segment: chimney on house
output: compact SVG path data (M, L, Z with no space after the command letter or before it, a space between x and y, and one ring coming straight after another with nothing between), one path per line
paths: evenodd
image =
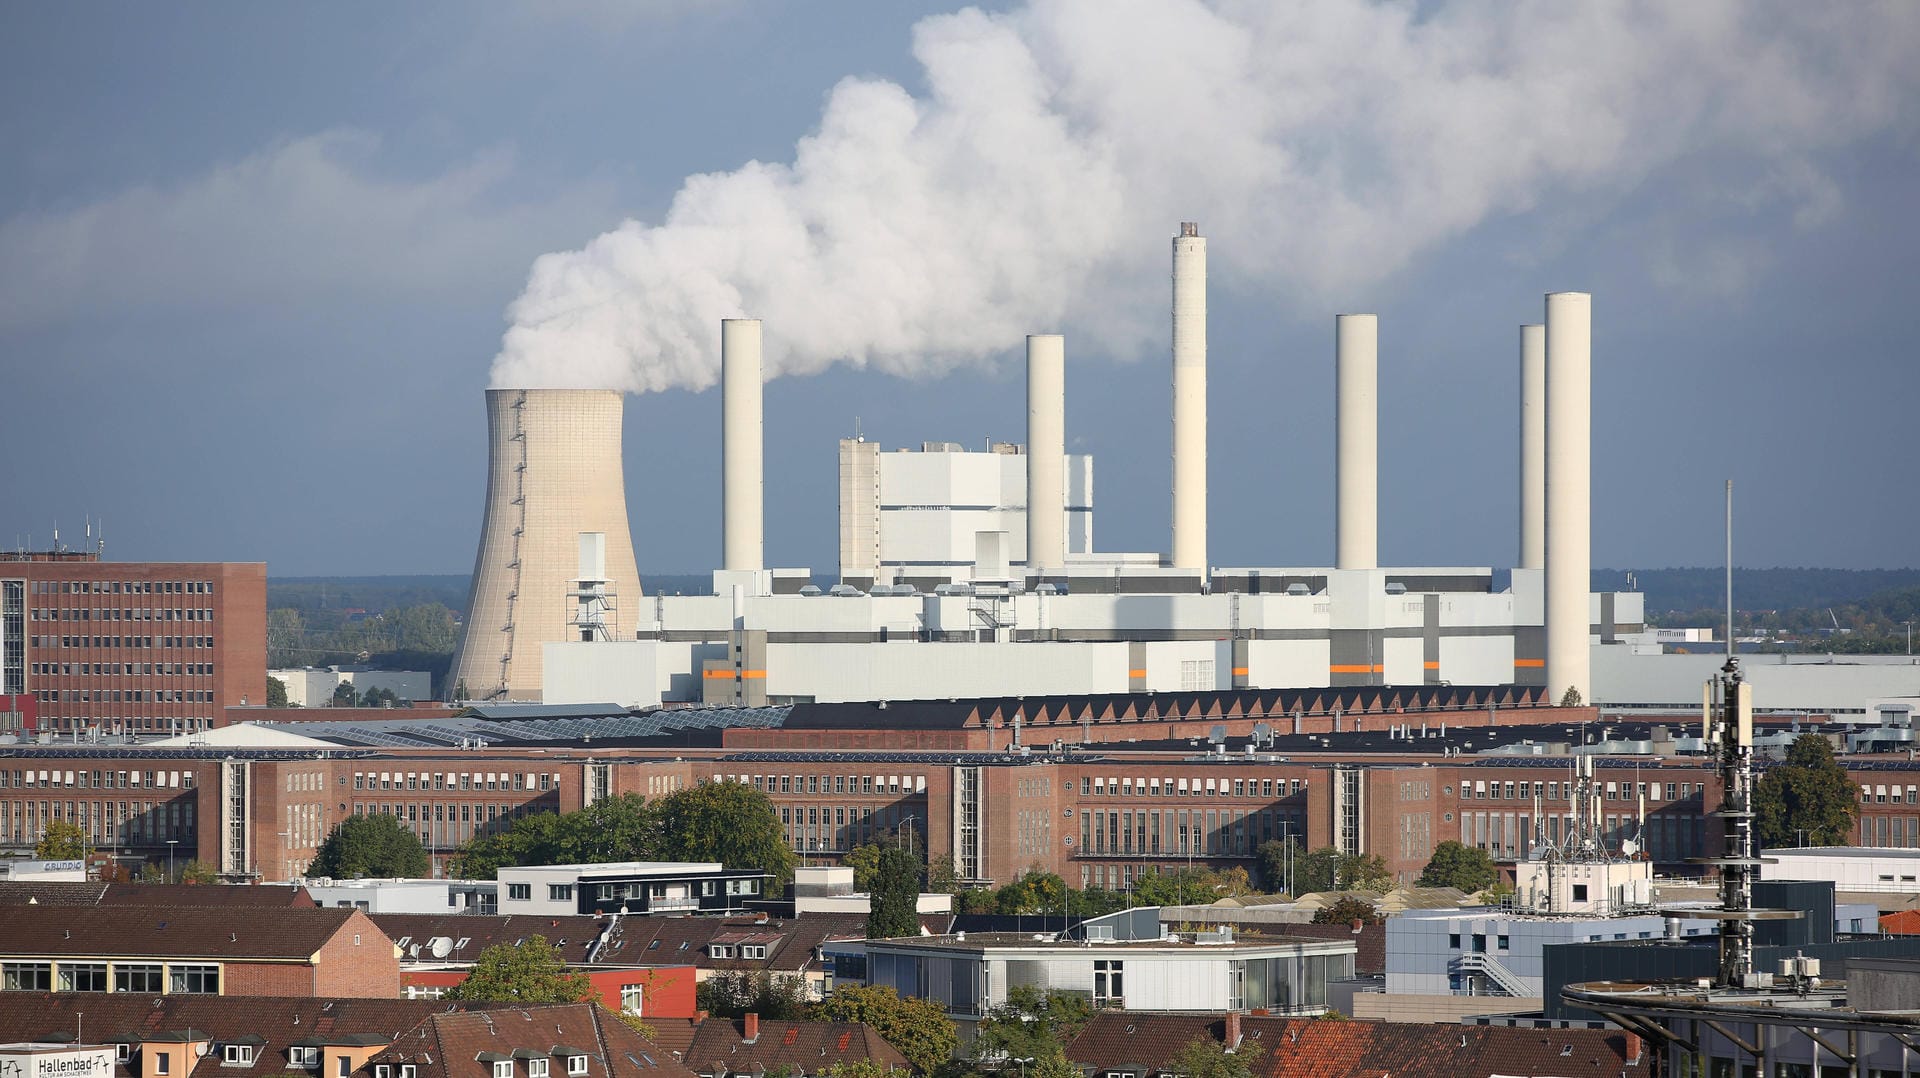
M1627 1032L1625 1036L1624 1050L1625 1062L1629 1065L1637 1065L1642 1059L1644 1045L1642 1037L1638 1033Z
M1242 1038L1241 1019L1241 1014L1237 1011L1229 1011L1225 1019L1225 1049L1230 1052L1236 1050Z
M757 1041L759 1034L759 1017L757 1013L749 1012L743 1016L743 1039L745 1043L751 1044Z

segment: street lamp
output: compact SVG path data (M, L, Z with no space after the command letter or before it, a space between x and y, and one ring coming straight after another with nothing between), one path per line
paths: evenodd
M1028 1065L1036 1062L1036 1057L1018 1057L1010 1060L1020 1065L1022 1078L1025 1078Z
M913 843L914 831L911 825L920 818L914 814L908 814L901 822L906 835L908 851L911 856L914 851Z
M171 883L177 882L174 873L174 866L175 848L178 844L179 840L165 840L168 847L168 865L167 882Z

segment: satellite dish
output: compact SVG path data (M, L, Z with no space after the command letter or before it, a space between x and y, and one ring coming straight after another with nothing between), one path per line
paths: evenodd
M429 942L430 953L436 958L444 959L451 953L453 946L451 938L443 936L435 936Z

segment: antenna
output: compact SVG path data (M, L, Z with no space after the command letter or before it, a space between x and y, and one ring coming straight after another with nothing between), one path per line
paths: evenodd
M1733 482L1730 478L1726 480L1725 495L1725 530L1726 558L1725 579L1727 654L1729 662L1733 660L1735 653L1732 588L1733 569L1732 565L1733 497Z

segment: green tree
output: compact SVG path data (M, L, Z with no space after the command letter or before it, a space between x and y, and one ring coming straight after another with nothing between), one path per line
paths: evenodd
M599 800L579 811L562 814L548 812L528 814L489 834L476 836L461 848L458 865L459 874L466 879L493 879L499 867L660 859L659 824L655 807L636 794L624 794Z
M1328 846L1295 857L1293 870L1295 894L1303 894L1333 890L1338 884L1339 871L1343 857L1336 848Z
M1062 1051L1091 1018L1091 1009L1087 996L1062 990L1044 991L1033 985L1010 986L1005 1003L989 1009L980 1021L968 1058L974 1071L1001 1069L1008 1060L1041 1058Z
M165 871L159 863L147 862L142 865L138 874L136 883L158 883L171 882L166 880Z
M1284 840L1270 840L1260 845L1256 851L1257 861L1263 886L1271 893L1281 893L1287 886L1287 858L1292 857L1296 862L1304 855L1296 838L1289 837Z
M926 876L926 889L929 893L954 894L959 890L959 881L953 858L949 855L938 855L927 859Z
M285 683L278 678L269 676L267 680L266 706L276 708L283 708L289 706L287 692Z
M88 837L84 829L70 821L55 819L48 822L35 848L35 858L42 860L77 860L85 857Z
M331 698L331 707L353 707L357 702L357 696L351 683L344 681L336 685Z
M659 853L666 860L717 861L730 868L757 868L773 876L773 888L782 888L791 880L796 860L772 802L763 792L741 782L714 781L701 783L666 796L656 803Z
M720 971L696 985L696 1008L721 1017L739 1017L749 1013L757 1014L766 1020L783 1021L802 1020L806 1013L805 987L801 979L789 977L774 978L765 972Z
M204 885L216 883L218 879L217 872L211 864L196 858L188 861L179 869L179 882L190 885Z
M1562 696L1558 706L1565 708L1575 708L1583 705L1583 698L1576 686L1569 685Z
M418 836L395 815L350 815L334 826L307 868L307 875L346 879L361 876L377 877L423 877L429 872L429 855Z
M383 687L369 688L359 701L361 707L391 707L399 703L399 699L390 689Z
M1166 1069L1187 1078L1253 1078L1253 1065L1261 1053L1261 1049L1250 1041L1243 1039L1238 1046L1229 1046L1204 1036L1191 1041L1177 1053Z
M884 847L876 843L869 842L853 846L842 859L841 866L852 868L854 872L854 887L856 891L870 892L879 869L881 854Z
M1034 1063L1025 1068L1024 1078L1084 1078L1081 1071L1066 1055L1064 1049L1055 1048L1036 1057Z
M1352 854L1341 857L1337 875L1337 886L1343 890L1365 890L1383 893L1393 887L1394 879L1383 858L1376 854Z
M1452 887L1467 893L1476 893L1492 887L1498 880L1498 873L1488 851L1467 846L1455 840L1446 840L1436 846L1430 859L1418 880L1420 887Z
M598 992L587 975L569 970L555 947L544 936L536 935L519 944L498 944L482 951L466 979L447 993L447 998L460 1000L528 1004L558 1004L594 1001L599 998Z
M1134 892L1140 905L1161 906L1211 903L1215 898L1215 886L1219 882L1214 873L1202 868L1180 868L1172 870L1150 870L1137 877L1134 882Z
M901 999L892 987L842 984L827 998L809 1008L808 1017L817 1021L864 1022L874 1027L881 1037L901 1051L919 1073L930 1074L951 1059L958 1045L958 1034L954 1024L939 1003L919 998Z
M914 856L899 848L888 848L881 851L870 893L870 911L867 923L867 935L870 940L918 936L920 928L917 911L921 866Z
M1845 769L1835 760L1830 743L1820 734L1804 733L1790 745L1785 763L1768 769L1756 785L1754 795L1757 836L1764 847L1796 846L1803 831L1806 844L1817 846L1848 844L1859 813L1859 787L1849 779Z
M1004 915L1025 915L1062 913L1066 908L1066 885L1059 875L1035 869L1031 869L998 890L995 903L997 912Z
M1316 911L1312 922L1318 924L1349 924L1356 919L1366 923L1380 923L1381 916L1375 904L1363 898L1352 895L1344 895L1333 903Z
M847 1061L838 1061L828 1066L822 1073L829 1078L886 1078L889 1072L888 1068L870 1059L859 1059Z
M957 892L955 896L957 912L967 914L992 914L997 912L997 891L982 888L969 888Z

